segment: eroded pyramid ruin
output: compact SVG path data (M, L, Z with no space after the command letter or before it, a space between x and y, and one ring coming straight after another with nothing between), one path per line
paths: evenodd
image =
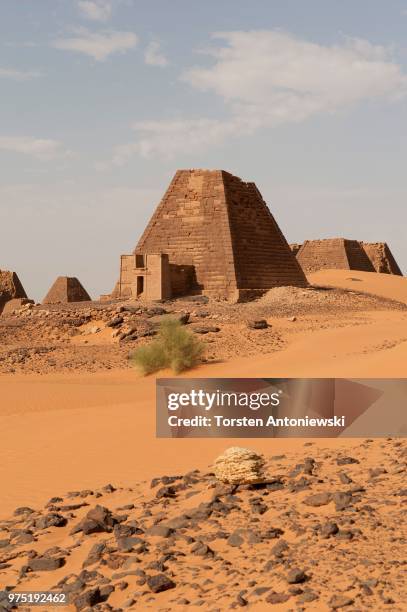
M372 243L362 242L360 244L369 258L376 272L390 274L398 275L402 276L402 273L387 243L383 242Z
M300 249L297 254L297 259L303 270L307 273L314 272L323 269L343 269L356 270L370 272L375 272L375 268L359 242L355 240L350 240L342 238L332 238L334 239L310 240L306 240Z
M91 301L90 297L80 282L76 277L66 277L60 276L55 281L41 303L45 304L67 303L85 301Z
M20 298L21 299L27 299L27 295L16 273L12 271L8 271L0 270L0 314L3 310L5 304L11 300Z
M175 175L166 193L158 206L132 254L121 256L120 277L113 294L117 297L144 297L152 299L161 299L179 295L203 293L210 296L236 300L248 298L274 287L286 285L306 286L307 282L303 272L280 229L255 184L246 182L222 170L178 170Z

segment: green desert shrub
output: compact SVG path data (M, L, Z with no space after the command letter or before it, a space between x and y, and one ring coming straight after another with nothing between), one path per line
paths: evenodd
M179 373L198 364L202 355L204 348L203 344L177 320L172 318L167 318L161 322L158 332L157 337L149 344L136 349L132 356L133 363L146 375L168 367L172 369L175 373Z

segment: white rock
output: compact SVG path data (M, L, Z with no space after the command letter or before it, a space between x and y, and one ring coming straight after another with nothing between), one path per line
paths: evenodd
M263 456L258 454L254 451L246 448L236 447L230 447L214 461L214 471L216 478L222 482L230 484L250 484L259 483L265 481L265 476L264 471L265 460Z

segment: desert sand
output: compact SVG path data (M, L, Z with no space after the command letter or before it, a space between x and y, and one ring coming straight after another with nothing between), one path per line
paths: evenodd
M206 609L227 609L244 587L252 609L264 610L264 597L277 592L274 609L289 610L304 592L315 591L317 600L302 599L303 610L328 610L332 594L358 602L358 609L402 609L403 596L399 562L404 535L393 536L398 528L401 497L403 455L398 442L334 439L313 441L308 449L306 439L235 440L209 439L155 439L155 376L141 377L126 360L133 343L119 344L103 317L81 322L78 333L70 335L65 316L63 326L56 324L52 312L41 328L41 343L52 342L52 361L47 350L35 351L39 341L32 330L38 325L33 316L8 318L2 333L16 343L8 346L0 381L2 443L0 452L1 511L0 540L8 540L11 528L25 528L32 523L32 515L19 517L15 526L6 520L18 506L29 506L44 514L44 506L50 497L62 497L67 504L67 491L99 490L109 482L119 489L114 493L102 492L101 503L114 512L120 506L135 504L129 515L145 527L184 513L184 509L211 500L214 491L208 471L215 457L230 445L249 446L267 457L286 455L273 466L273 474L283 474L284 489L267 495L267 522L255 515L251 525L265 533L271 526L284 530L282 537L295 547L289 562L280 559L271 585L268 574L249 588L240 574L248 566L258 569L270 560L271 543L262 537L258 548L227 546L227 538L242 521L243 514L237 513L237 521L201 526L204 544L220 556L224 573L216 574L215 584L224 584L216 591L209 585ZM296 293L284 308L288 294L263 298L255 304L233 306L230 316L226 305L195 305L189 325L216 325L221 330L203 335L213 358L183 376L208 377L407 377L407 279L388 275L334 270L310 275L312 284L339 289ZM8 545L0 551L0 586L16 584L17 572L26 562L27 551L35 550L39 555L54 545L68 551L66 566L51 572L25 575L20 586L29 589L50 587L69 574L78 574L92 545L106 540L99 535L89 536L76 548L77 536L69 536L69 531L98 500L84 495L85 506L61 513L69 519L66 527L51 527L11 549L22 554L8 561ZM327 489L348 491L338 480L336 458L342 454L357 455L362 464L351 464L353 481L364 486L367 491L356 491L353 509L337 516L331 505L307 510L303 503L305 495ZM114 580L131 583L121 592L118 586L108 602L120 607L136 593L144 592L141 609L174 609L181 599L196 600L204 595L185 586L155 595L135 580L143 579L135 575ZM174 581L203 583L203 576L213 579L209 566L217 567L212 552L192 556L185 546L192 532L182 534L182 550L187 556L174 570ZM148 481L164 475L184 475L195 469L201 470L195 491L183 492L165 502L157 502ZM292 471L310 455L320 464L309 488L293 497L288 488ZM285 571L295 565L319 580L294 593L284 580ZM320 540L318 522L336 520L342 531L352 529L354 515L361 533ZM168 545L178 544L172 538L156 539L145 561L156 561ZM323 558L325 550L333 551L341 576L332 583L331 567L315 559ZM265 316L270 327L265 330L248 330L243 321L248 317ZM242 508L250 507L250 498L263 498L264 491L240 491ZM367 470L385 466L386 472L372 478ZM270 587L260 596L249 595L255 586ZM209 531L214 529L228 534L212 541ZM191 303L172 306L177 313L191 308ZM358 566L363 559L374 559L373 565ZM226 560L236 567L237 575L231 574ZM376 543L379 537L386 543L382 552ZM228 492L221 501L233 504ZM360 511L362 505L373 506L373 510ZM245 313L240 319L235 318L239 308ZM378 564L383 563L380 575L376 575ZM24 348L24 359L15 360ZM373 536L375 526L382 532ZM100 331L90 332L97 325Z
M45 505L16 509L13 516L1 522L1 577L5 585L16 586L16 590L40 591L52 588L65 594L72 609L124 609L184 610L198 606L214 612L243 606L255 610L332 610L344 608L358 610L403 610L407 594L403 558L406 536L403 526L406 445L400 440L358 440L351 444L343 440L332 447L323 442L294 444L279 448L269 445L265 470L268 484L235 486L220 484L209 470L183 471L141 482L130 479L126 487L108 485L63 493L59 490Z

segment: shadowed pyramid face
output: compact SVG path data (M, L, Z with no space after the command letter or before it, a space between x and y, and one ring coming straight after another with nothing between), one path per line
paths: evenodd
M398 275L402 276L402 273L387 243L372 243L360 242L361 246L370 260L376 272L390 274Z
M134 252L139 255L158 253L168 254L170 266L189 266L193 268L191 292L237 300L245 294L260 292L273 287L286 285L305 286L307 281L287 242L254 183L247 183L221 170L179 170L176 174L151 219Z

